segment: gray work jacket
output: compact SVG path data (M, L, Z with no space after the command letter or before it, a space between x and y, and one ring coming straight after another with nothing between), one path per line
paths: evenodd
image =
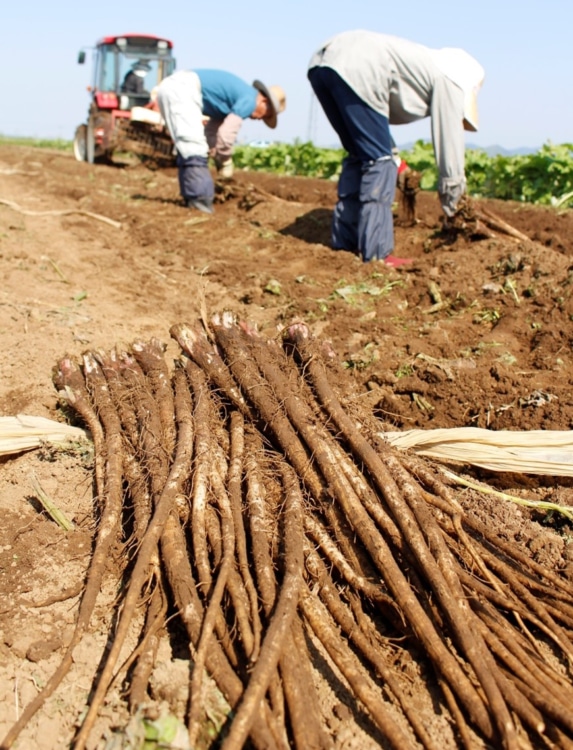
M459 200L466 188L464 165L465 144L463 123L464 111L464 92L439 69L434 59L434 49L397 37L368 31L356 30L339 34L324 43L311 58L308 69L323 65L334 70L366 104L389 119L390 124L406 124L430 116L432 139L439 175L438 190L442 207L446 215L452 215Z

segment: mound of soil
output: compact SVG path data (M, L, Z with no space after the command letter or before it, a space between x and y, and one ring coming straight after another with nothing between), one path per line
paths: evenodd
M572 370L573 356L573 212L489 200L476 202L530 239L524 240L482 226L454 234L444 232L436 195L419 193L414 221L396 207L396 255L414 259L412 264L395 270L380 263L365 264L352 253L329 249L330 220L337 186L325 181L239 172L232 181L218 186L216 212L210 217L182 207L174 169L153 171L139 164L87 166L60 152L4 146L0 148L0 343L3 353L0 416L27 414L65 420L51 374L64 355L77 360L84 351L129 346L134 340L156 338L165 343L167 360L179 352L168 331L174 323L209 318L211 312L229 310L271 338L292 321L303 320L316 337L328 343L339 362L338 386L378 418L382 430L474 426L497 430L570 430L573 422ZM0 738L54 672L74 624L94 536L93 456L85 452L42 449L1 459L0 504L4 520L0 535ZM60 748L70 741L91 687L91 679L104 649L115 578L108 576L87 636L74 652L74 665L63 685L26 728L17 747ZM535 560L571 577L570 526L561 519L486 499L476 512L486 524L526 550ZM506 492L573 505L569 479L493 473L467 468L468 473ZM188 679L186 654L178 653L176 637L155 671L154 705L159 716L164 705L174 712ZM99 715L91 748L110 747L129 720L119 691ZM362 732L339 705L331 725L335 747L377 747ZM62 531L41 509L34 488L35 480L76 525L72 534ZM436 729L436 742L452 747Z

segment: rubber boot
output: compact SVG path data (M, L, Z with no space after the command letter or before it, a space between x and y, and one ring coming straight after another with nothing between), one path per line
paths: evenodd
M190 208L194 208L202 212L207 213L213 213L213 201L208 199L192 199L188 198L186 201L186 206Z

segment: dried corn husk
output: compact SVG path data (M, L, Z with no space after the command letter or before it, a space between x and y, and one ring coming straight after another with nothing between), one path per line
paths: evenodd
M72 440L85 440L89 438L88 433L81 428L69 426L47 418L23 415L0 417L0 455L14 454L37 448L41 445L47 443L54 445L60 445Z
M573 476L573 431L495 431L478 428L464 427L460 428L425 430L411 430L403 432L389 432L380 434L395 447L401 449L409 449L418 454L442 461L469 464L496 471L562 476Z

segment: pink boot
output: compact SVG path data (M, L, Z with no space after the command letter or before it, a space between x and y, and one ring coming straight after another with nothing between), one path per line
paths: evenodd
M384 258L384 263L389 266L396 268L401 266L408 265L413 263L413 259L404 258L400 258L390 255Z

